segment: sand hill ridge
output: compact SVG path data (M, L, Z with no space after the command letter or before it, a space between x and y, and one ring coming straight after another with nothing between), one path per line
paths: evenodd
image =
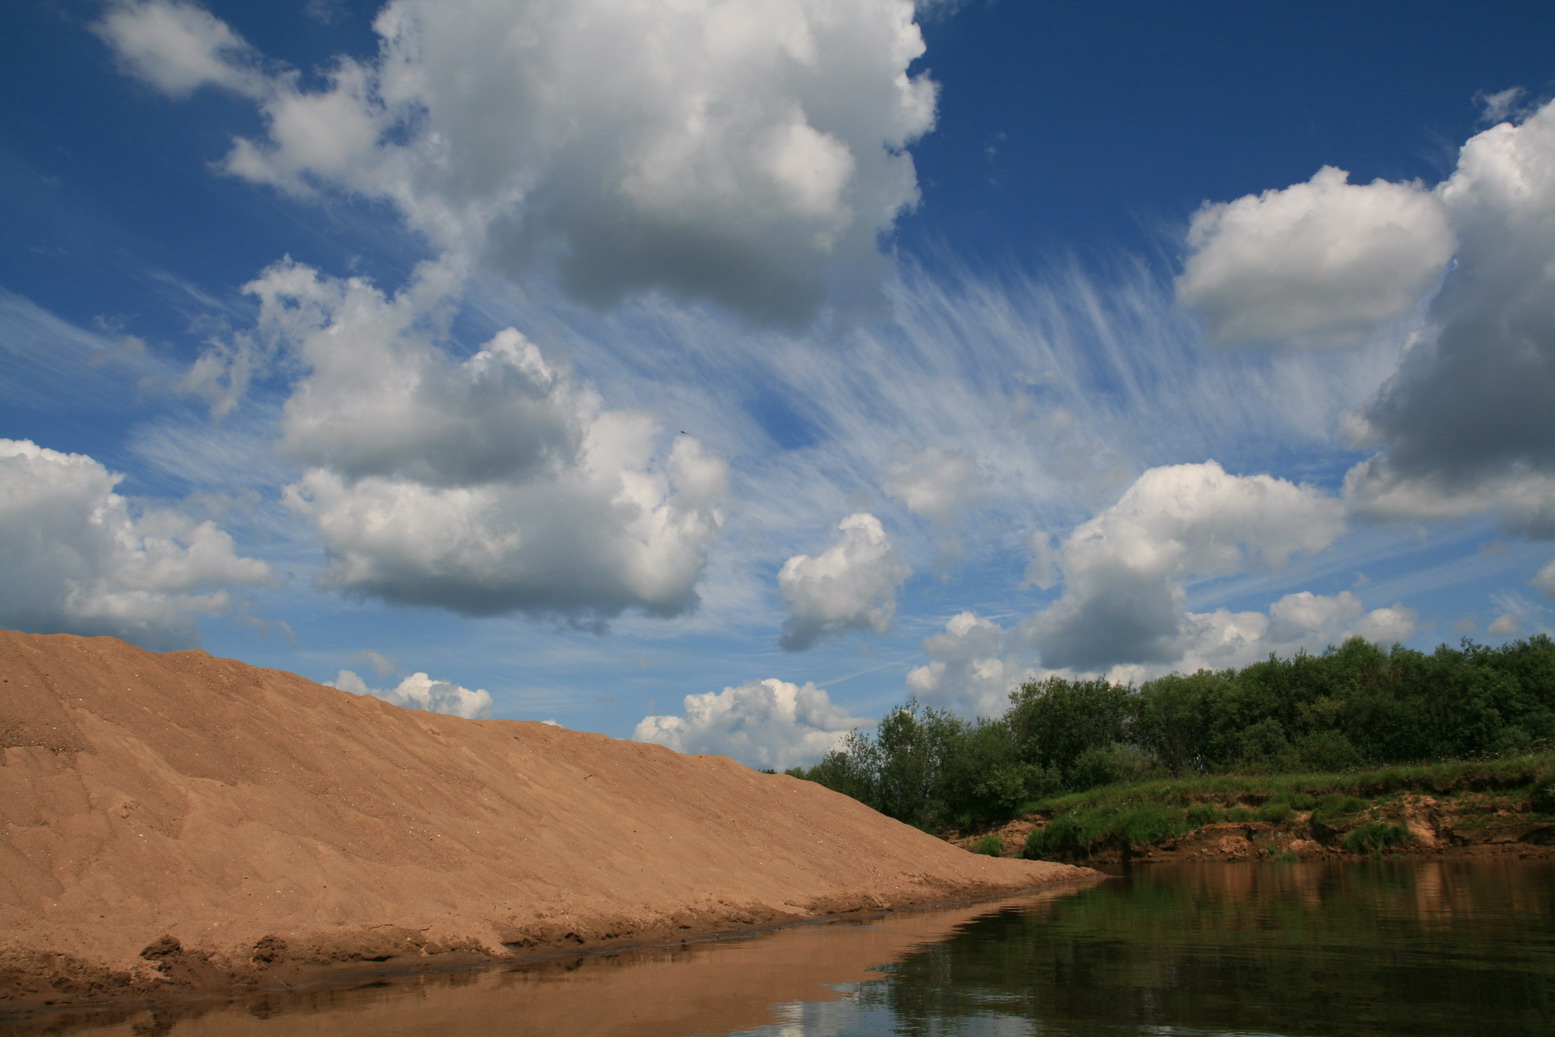
M113 639L0 633L0 998L69 1000L188 986L260 983L269 971L355 960L410 959L453 953L496 957L647 942L841 913L983 896L1085 877L1084 868L974 856L811 783L755 772L723 757L680 755L664 748L526 722L466 720L406 709L202 652L150 653Z

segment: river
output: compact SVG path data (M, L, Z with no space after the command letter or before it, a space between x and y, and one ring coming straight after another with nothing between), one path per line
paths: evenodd
M1092 886L950 909L903 913L872 921L799 927L752 937L590 957L517 970L492 969L374 981L372 985L268 994L245 1001L33 1020L13 1032L192 1037L551 1035L632 1035L636 1037L861 1037L885 1034L1072 1037L1131 1035L1540 1035L1555 1033L1555 862L1505 859L1139 866Z

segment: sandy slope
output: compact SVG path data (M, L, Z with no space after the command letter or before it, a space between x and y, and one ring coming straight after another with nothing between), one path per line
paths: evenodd
M722 757L687 757L659 747L513 721L470 721L408 710L199 652L151 654L113 639L0 634L0 997L65 1000L177 984L212 986L297 966L453 951L500 954L645 941L841 912L992 894L1085 877L1083 869L974 856L881 816L814 784L756 773Z

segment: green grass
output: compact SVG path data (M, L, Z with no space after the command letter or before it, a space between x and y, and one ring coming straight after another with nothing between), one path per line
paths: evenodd
M1185 821L1192 828L1200 828L1210 824L1221 822L1225 819L1225 810L1218 804L1203 802L1197 802L1185 807Z
M1225 774L1165 779L1129 784L1116 784L1040 800L1030 805L1032 811L1060 813L1079 807L1147 800L1189 806L1202 802L1231 807L1242 803L1257 806L1283 799L1295 810L1310 810L1329 794L1374 798L1391 792L1424 791L1439 794L1479 790L1526 788L1543 779L1555 807L1555 754L1540 754L1505 759L1458 761L1431 764L1399 765L1342 772L1259 775Z
M1340 844L1352 852L1377 852L1404 844L1411 838L1406 828L1375 819L1373 812L1407 793L1456 799L1471 814L1524 805L1538 813L1555 815L1555 755L1548 752L1520 757L1392 766L1335 773L1256 775L1222 774L1112 785L1037 801L1029 812L1049 815L1048 825L1032 831L1022 852L1026 857L1087 856L1106 848L1136 848L1164 842L1215 823L1260 821L1273 824L1301 821L1300 815L1310 811L1312 823L1345 833Z

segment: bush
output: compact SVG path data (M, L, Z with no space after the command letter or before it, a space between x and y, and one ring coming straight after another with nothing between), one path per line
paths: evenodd
M1177 811L1175 817L1159 804L1146 804L1135 808L1122 818L1120 830L1125 841L1131 846L1148 845L1165 841L1181 830L1182 811Z
M1260 807L1257 811L1257 816L1259 820L1270 823L1279 823L1284 821L1292 814L1292 806L1290 801L1281 799L1272 799Z
M973 847L973 853L997 857L1003 855L1005 847L1004 839L996 834L988 834L979 839Z
M1154 802L1137 805L1098 805L1070 810L1055 817L1043 828L1032 830L1021 855L1031 859L1053 856L1083 857L1108 844L1138 847L1163 842L1186 830L1186 813L1180 808L1170 808Z
M1075 812L1054 817L1043 827L1033 829L1028 836L1022 855L1029 859L1038 859L1050 856L1079 855L1088 848Z
M1372 821L1348 833L1342 840L1342 845L1346 851L1378 853L1385 849L1406 844L1413 838L1408 829L1401 825Z
M1067 856L1077 857L1087 855L1096 847L1119 834L1121 813L1117 806L1103 805L1070 810L1055 817L1043 828L1033 830L1027 841L1026 857Z

